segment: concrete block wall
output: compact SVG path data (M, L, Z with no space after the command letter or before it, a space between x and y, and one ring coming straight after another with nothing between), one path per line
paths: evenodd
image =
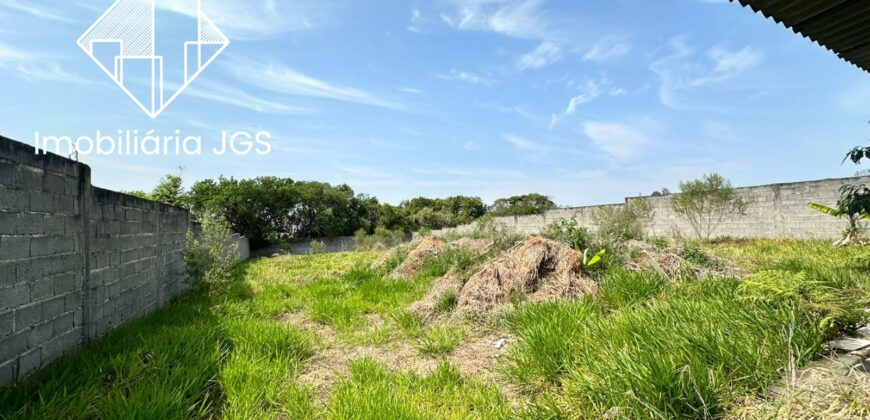
M190 215L186 210L94 187L90 207L89 288L86 292L89 311L88 338L97 338L116 327L150 312L165 304L174 296L188 289L183 257L186 235L190 221Z
M125 323L150 313L190 287L183 257L187 231L192 223L188 210L141 199L90 186L90 167L56 155L37 155L31 146L0 137L0 386L22 378L63 355ZM247 239L236 235L231 240L238 242L245 258L249 253Z
M714 233L714 236L727 236L743 238L787 238L810 239L817 238L830 239L838 237L846 225L846 221L820 213L808 207L811 202L834 206L839 198L839 188L846 184L870 183L870 177L860 177L822 180L737 188L736 192L750 204L745 215L736 215L726 218ZM606 205L552 210L540 215L503 217L495 219L500 223L523 234L538 234L549 224L560 219L575 219L581 227L594 229L593 214L603 207L621 207L623 203ZM697 236L690 224L674 212L670 196L626 197L626 202L636 199L647 199L653 208L654 217L648 231L649 235L693 237ZM434 235L452 232L466 233L474 229L474 225L464 225L459 227L435 231Z

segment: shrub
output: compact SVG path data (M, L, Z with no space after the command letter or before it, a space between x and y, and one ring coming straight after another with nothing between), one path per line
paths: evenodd
M237 243L228 244L227 240L232 234L226 221L221 216L204 215L201 227L201 233L198 235L192 231L187 231L187 242L184 257L188 274L195 279L203 279L209 281L218 281L226 279L232 266L239 260L239 248Z
M325 242L317 240L311 240L307 254L312 255L323 254L327 252L327 247Z
M645 236L645 232L654 217L654 212L650 203L645 199L632 199L622 206L603 207L596 210L591 217L597 229L597 233L607 242L620 242L630 240L640 240Z
M697 235L701 239L709 239L715 231L728 216L737 215L744 215L748 206L747 202L742 198L738 196L728 180L717 174L709 174L698 180L689 181L680 183L681 192L673 196L671 200L674 211L688 221Z
M361 250L384 249L396 246L404 242L407 234L401 229L395 229L391 230L379 225L375 230L373 234L368 235L365 230L361 229L356 232L354 236L354 240L357 250Z
M721 267L721 262L711 257L705 252L701 248L697 243L686 243L681 247L679 254L683 259L691 263L704 268L716 269Z
M483 239L493 241L490 252L497 253L509 249L525 237L504 224L500 223L492 216L484 216L477 221L473 230L469 236L475 239Z
M548 224L542 231L542 236L568 244L575 250L579 250L588 248L591 236L589 230L583 227L580 227L575 219L560 219Z

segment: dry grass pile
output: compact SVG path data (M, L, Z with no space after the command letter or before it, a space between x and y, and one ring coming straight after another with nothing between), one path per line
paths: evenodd
M449 243L452 247L464 248L485 253L491 249L492 245L492 241L484 239L476 239L468 237L463 237Z
M506 251L494 260L487 263L464 284L457 296L456 307L460 312L475 313L490 311L510 303L513 298L526 299L530 301L538 301L575 298L597 292L597 283L585 275L583 270L582 257L578 252L559 242L537 237L530 237Z
M694 251L687 255L685 250L672 247L657 247L650 243L633 240L625 243L627 254L626 268L631 271L653 271L664 277L671 279L687 275L699 278L706 277L743 277L748 274L745 270L726 260L698 251Z
M814 362L808 367L800 371L785 384L773 387L771 398L750 397L740 403L726 418L733 419L870 419L870 361L853 355L846 355L829 359L825 359Z
M412 246L404 261L390 273L391 277L402 278L409 278L418 274L424 266L428 259L435 257L445 251L448 247L447 243L441 238L433 236L429 236L424 238Z

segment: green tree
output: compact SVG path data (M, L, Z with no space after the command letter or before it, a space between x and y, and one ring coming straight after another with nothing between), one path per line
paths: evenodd
M549 197L536 193L522 195L509 197L496 200L489 210L489 214L496 216L517 216L542 214L548 210L556 208L556 205Z
M150 199L167 204L176 206L187 207L186 196L183 186L183 179L181 175L167 174L159 182L150 195Z
M720 175L714 173L697 180L688 181L680 183L680 192L672 197L672 204L674 211L688 221L699 238L708 240L727 217L735 215L744 215L749 204L736 193L730 182Z

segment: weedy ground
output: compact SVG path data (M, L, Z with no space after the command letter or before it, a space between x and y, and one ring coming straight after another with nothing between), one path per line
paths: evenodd
M578 300L530 303L517 298L510 310L484 323L450 317L456 298L445 297L437 306L446 315L438 322L425 322L406 308L426 294L434 282L452 270L467 271L474 265L463 252L430 260L417 276L403 281L385 275L402 261L398 258L379 269L367 268L383 254L367 252L259 259L239 265L226 282L203 284L152 315L117 330L16 385L0 390L0 418L412 418L620 418L723 417L740 409L741 417L777 415L768 406L747 410L747 399L764 400L767 390L783 376L825 354L824 342L861 321L870 295L870 273L866 248L836 249L823 241L724 241L703 245L704 250L742 266L754 274L745 279L683 277L669 280L648 272L629 272L615 263L597 274L601 293Z

